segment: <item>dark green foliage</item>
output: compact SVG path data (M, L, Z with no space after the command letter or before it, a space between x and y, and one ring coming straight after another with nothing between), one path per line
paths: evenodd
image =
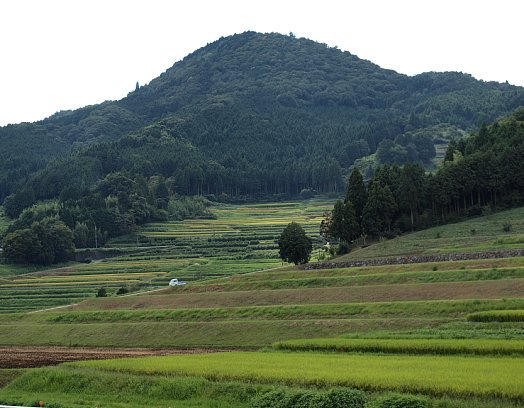
M359 222L359 224L362 217L364 208L367 200L367 193L363 178L358 168L354 167L353 168L349 178L346 193L345 202L352 201L356 215Z
M368 186L368 193L361 222L361 228L364 234L376 237L383 236L393 236L399 232L424 228L437 224L452 221L460 217L488 215L494 210L524 205L524 121L519 120L524 114L524 108L520 108L509 117L501 119L489 126L483 125L478 133L450 144L445 163L433 174L427 174L419 164L406 163L401 169L396 164L379 166ZM321 226L321 232L324 236L335 231L338 237L344 233L338 230L332 225L341 225L342 215L341 203L337 203L332 213L327 215ZM511 232L512 226L506 223L501 229L506 233ZM348 197L358 195L349 193L350 184L348 184ZM469 232L474 235L478 232L473 229ZM436 238L441 237L438 232Z
M3 241L3 249L5 258L14 262L31 262L37 259L41 251L41 244L36 234L32 229L24 228L8 234L5 237Z
M424 204L426 190L424 169L419 165L415 165L408 163L402 168L397 199L400 210L406 213L409 213L410 218L411 230L414 230L415 220L415 216L418 215Z
M89 229L85 223L77 222L76 221L75 227L73 231L75 247L80 248L84 248L88 247L89 237Z
M350 247L349 243L345 241L341 241L338 246L336 252L337 255L342 255L346 254L350 252Z
M211 219L216 218L210 209L212 203L204 197L197 196L195 197L181 197L177 198L171 197L168 201L167 212L170 220L179 220L201 218Z
M364 408L367 399L364 392L355 389L337 388L325 392L296 390L288 389L290 390L279 389L267 392L257 396L251 400L250 408Z
M303 228L299 224L292 222L284 229L278 240L279 251L279 255L282 260L298 265L299 264L308 263L310 255L312 251L312 240L306 234Z
M73 234L69 228L61 221L55 218L46 218L41 221L37 221L33 222L30 228L21 228L7 234L3 241L4 253L5 258L14 262L29 263L45 265L66 261L71 258L74 249L73 242Z
M358 237L360 233L360 226L351 201L343 202L339 199L335 204L334 208L330 215L327 216L321 227L321 234L328 240L332 238L346 243L350 243L354 239Z
M187 195L212 194L233 197L283 194L298 195L304 188L326 193L343 189L341 176L357 159L378 151L386 162L416 160L426 164L434 154L432 136L422 132L440 125L454 129L471 130L524 104L524 90L508 84L484 83L462 73L427 73L410 77L386 70L346 52L305 39L282 35L247 32L216 41L188 56L147 85L138 87L124 99L56 114L37 123L0 127L0 202L9 197L5 204L7 214L14 218L37 200L61 197L62 201L77 200L83 192L111 173L128 172L136 182L135 175L174 177L177 193ZM145 199L148 204L165 210L165 188L159 184L157 202ZM135 218L143 217L143 202L136 211ZM361 210L355 201L357 216Z
M319 408L364 408L367 399L365 393L359 390L354 389L342 388L336 388L328 391L324 396L324 402L321 404L319 404Z
M274 390L257 396L251 401L250 408L288 408L292 407L290 401L291 397L290 393L283 390Z
M96 297L106 297L107 295L106 289L104 288L99 288L96 294Z
M403 134L396 137L393 141L389 139L384 139L379 145L377 149L377 157L380 163L394 163L398 164L413 163L419 162L428 165L435 156L436 152L433 140L429 135L422 135L414 136L410 134Z
M373 182L369 190L368 199L364 208L362 223L362 229L365 234L372 236L378 236L383 233L381 232L390 231L393 217L397 208L397 205L390 189L387 185L383 186L378 182Z
M372 407L375 408L431 408L431 402L425 397L406 394L401 394L393 393L380 398L373 403Z

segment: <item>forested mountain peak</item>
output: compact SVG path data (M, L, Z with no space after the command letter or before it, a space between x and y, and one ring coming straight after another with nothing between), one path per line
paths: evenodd
M487 83L461 73L426 73L411 77L387 70L347 52L292 35L246 32L217 40L185 57L147 85L138 88L119 101L110 101L69 112L60 112L38 123L14 125L0 128L0 200L14 193L26 192L31 201L56 197L73 182L87 188L116 170L146 177L159 176L174 179L173 189L182 194L226 194L230 196L268 194L297 194L303 189L322 191L342 191L342 178L356 159L373 154L380 148L381 157L394 162L417 161L428 165L435 152L433 145L436 141L447 142L455 134L472 131L524 104L524 89L507 84Z
M362 87L372 78L397 85L404 77L392 71L384 70L376 65L350 54L307 39L299 39L278 34L260 34L252 32L247 32L218 40L192 53L169 69L149 84L132 93L123 101L127 104L135 100L146 102L151 94L161 99L160 105L164 102L166 111L175 111L179 105L170 105L166 99L188 103L197 97L205 96L212 102L223 102L219 95L275 97L284 105L338 103L344 105L355 104L358 100L350 100L349 95L358 93L351 82L360 79ZM179 88L185 88L184 95L178 93Z

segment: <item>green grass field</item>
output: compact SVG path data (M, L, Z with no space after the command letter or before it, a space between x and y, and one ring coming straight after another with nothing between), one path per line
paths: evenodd
M438 395L493 397L524 402L524 358L490 357L373 355L309 353L252 353L222 353L202 355L160 357L69 363L74 366L95 368L106 371L125 372L153 375L178 375L199 376L212 380L240 381L250 383L261 383L309 386L328 386L333 385L353 387L369 390L391 390Z
M278 350L303 351L359 352L376 353L422 354L451 355L455 354L490 355L509 355L524 356L524 340L492 339L358 339L336 338L323 338L319 339L293 340L274 343L273 347Z
M469 314L467 317L468 321L475 322L524 322L524 310L489 310L491 311L486 311Z
M523 404L524 333L524 258L483 259L369 267L302 270L279 262L275 241L285 225L292 220L303 223L311 237L317 236L321 215L333 205L325 199L300 202L218 207L216 220L199 220L147 225L135 235L112 241L112 247L129 253L91 263L70 265L60 269L38 272L0 265L0 309L0 345L44 345L173 348L197 347L244 350L240 352L69 364L54 368L0 373L0 381L8 385L0 391L0 402L30 402L34 396L68 407L98 406L249 407L253 397L276 387L304 388L315 393L334 386L355 387L365 390L371 403L389 391L424 394L433 408L516 407ZM357 250L336 260L419 254L478 251L524 247L524 208L419 232ZM165 288L171 276L189 281L185 287ZM123 286L139 290L131 296L114 296L114 291ZM77 305L33 314L28 311L72 303ZM93 297L100 286L106 288L111 296L102 299ZM119 386L114 390L103 384L113 378ZM269 350L275 341L284 352ZM511 223L511 232L503 232L502 225ZM179 389L175 394L164 390Z

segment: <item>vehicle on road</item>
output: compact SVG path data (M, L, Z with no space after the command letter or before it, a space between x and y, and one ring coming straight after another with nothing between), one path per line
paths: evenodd
M186 284L186 282L184 282L176 278L170 279L169 286L181 286Z

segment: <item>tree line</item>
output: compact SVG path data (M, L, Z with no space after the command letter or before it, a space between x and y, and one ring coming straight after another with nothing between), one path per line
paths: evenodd
M123 172L112 172L90 188L82 188L74 184L61 191L59 198L51 201L40 202L22 210L20 214L8 228L3 239L4 256L8 261L48 265L64 261L72 256L74 248L94 248L101 247L111 238L131 233L135 230L137 226L150 221L178 220L190 218L214 217L209 208L211 203L203 197L188 197L175 194L173 179L156 176L148 178L139 175L133 176ZM9 199L5 211L11 211Z
M367 185L358 169L354 168L349 176L345 199L337 201L333 209L324 219L321 226L321 234L328 239L341 241L343 251L347 244L360 237L391 237L399 233L450 222L462 217L481 215L489 211L524 205L524 111L522 107L508 117L499 120L488 126L483 125L477 133L449 144L443 163L435 173L427 173L420 164L407 163L402 167L395 164L379 166Z

